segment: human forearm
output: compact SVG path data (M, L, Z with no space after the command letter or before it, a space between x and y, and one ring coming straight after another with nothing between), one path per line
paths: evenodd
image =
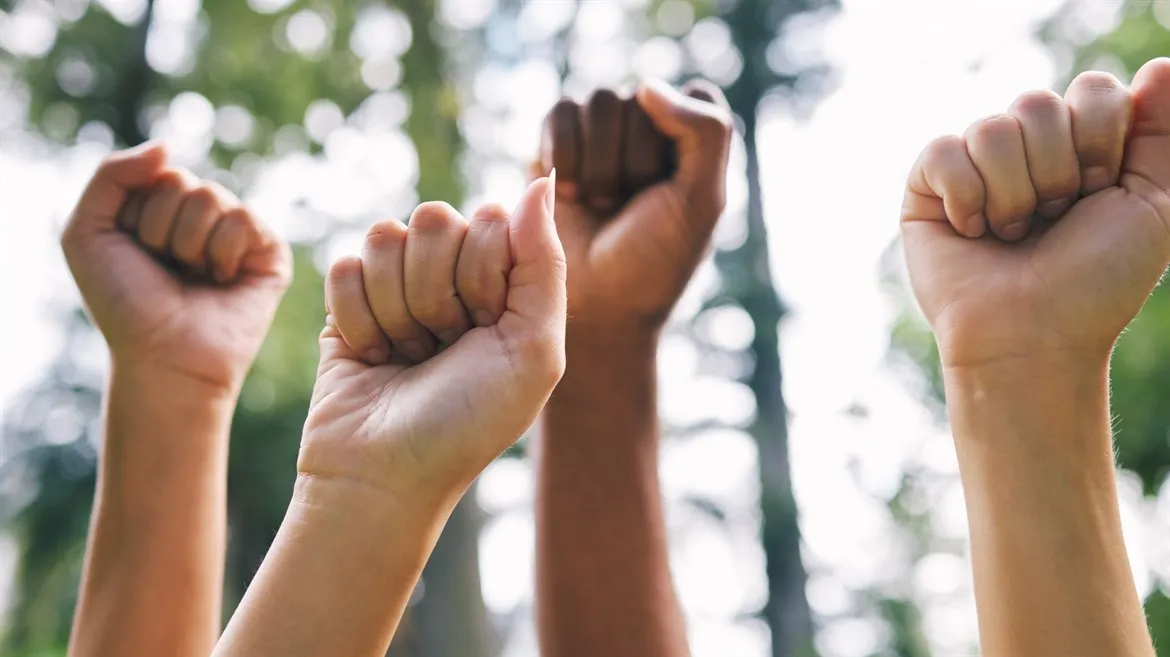
M302 476L297 480L289 510L270 551L215 650L216 657L274 655L315 657L319 655L384 656L414 586L454 503L433 503L421 495L397 496L354 480Z
M104 440L86 562L69 655L147 655L204 656L209 653L219 632L226 526L226 472L229 430L235 394L137 363L114 366L106 399Z
M1153 653L1123 544L1114 477L1106 362L1014 364L947 371L948 401L968 507L982 648L989 657L1118 655L1128 657L1145 657Z
M656 398L656 337L625 333L612 343L569 344L568 370L542 415L537 478L537 617L543 654L553 657L597 654L663 656L687 655L685 629L669 570L667 540L658 476L659 429Z

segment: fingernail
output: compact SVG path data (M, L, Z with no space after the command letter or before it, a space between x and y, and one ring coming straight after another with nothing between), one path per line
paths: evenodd
M1088 193L1094 193L1112 185L1113 183L1113 178L1110 172L1106 167L1098 166L1094 166L1084 170L1082 174L1082 188Z
M555 200L556 178L556 170L554 166L551 170L547 179L546 196L545 200L546 208L550 216L554 216Z
M1026 234L1028 227L1027 221L1017 221L1003 227L1000 232L1002 238L1009 240L1016 240L1021 238Z
M1049 219L1055 219L1060 217L1072 204L1072 199L1064 198L1045 202L1040 205L1037 212L1042 216Z
M478 310L474 312L474 319L477 326L489 326L494 323L494 319L491 313L485 310Z
M977 237L982 236L986 228L986 220L983 213L976 213L969 218L966 223L966 234L971 237Z

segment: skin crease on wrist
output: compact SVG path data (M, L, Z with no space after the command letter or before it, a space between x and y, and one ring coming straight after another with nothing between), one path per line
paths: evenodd
M226 479L229 427L240 384L260 344L289 277L289 250L271 235L228 192L166 164L167 154L159 144L150 144L109 156L86 188L62 236L62 247L89 313L111 349L111 373L104 399L104 432L92 524L69 651L71 655L208 655L219 632L226 529Z
M555 174L532 183L513 214L493 205L482 208L469 221L444 203L424 203L415 210L408 227L396 221L381 222L370 229L360 257L342 258L333 264L326 279L327 324L320 337L321 361L302 441L294 497L274 544L215 650L215 655L384 655L422 568L450 512L471 481L531 424L564 371L565 261L553 222Z
M1048 91L1023 94L1006 113L978 121L963 135L936 139L923 153L910 176L903 210L902 233L912 288L936 335L942 357L948 408L967 506L982 651L995 657L1074 656L1152 657L1153 649L1123 543L1114 471L1108 392L1108 362L1113 343L1143 305L1170 262L1170 58L1146 63L1128 88L1107 74L1085 73L1075 79L1062 97Z

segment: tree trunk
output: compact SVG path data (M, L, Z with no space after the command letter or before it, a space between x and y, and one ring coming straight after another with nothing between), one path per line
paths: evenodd
M788 446L787 408L783 396L778 332L784 309L773 283L764 217L757 135L757 109L775 74L768 70L763 54L771 41L776 26L761 20L770 10L765 2L742 0L727 17L734 41L744 54L744 70L727 94L733 110L743 121L747 161L748 198L747 215L748 238L740 249L717 259L732 297L751 315L755 330L752 348L756 361L748 382L756 400L757 417L748 430L758 445L762 520L762 543L766 558L769 597L762 614L771 630L772 657L806 657L813 654L813 622L805 591L807 577L800 551L800 535L797 510L793 494Z
M754 110L741 112L744 118L749 198L747 215L748 235L746 242L736 253L748 275L743 277L745 284L735 296L751 316L755 327L752 349L757 362L748 382L756 399L757 417L748 430L758 444L762 519L762 542L766 557L769 597L763 613L772 633L772 657L803 657L812 653L812 619L805 592L807 578L800 552L800 535L797 510L793 494L788 447L787 407L783 396L778 330L783 308L772 283L762 201L756 133L756 121Z
M153 15L155 0L148 0L141 21L135 26L127 44L128 54L114 95L111 99L116 111L115 118L116 124L111 126L117 140L128 146L136 146L147 139L139 124L140 113L144 108L151 84L152 74L146 56L146 44Z

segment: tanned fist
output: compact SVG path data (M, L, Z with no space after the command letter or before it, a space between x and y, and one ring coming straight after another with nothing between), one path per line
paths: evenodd
M530 186L512 216L497 206L482 207L469 222L444 203L426 203L416 208L408 226L389 220L370 228L361 256L338 259L327 275L326 296L329 318L321 337L321 362L298 465L302 476L340 478L439 503L453 503L479 472L523 433L537 415L564 371L565 259L553 222L553 181L543 177Z
M696 80L679 92L659 82L642 85L631 100L604 89L596 91L584 104L564 99L553 108L546 119L538 174L556 167L558 178L557 228L564 243L569 266L570 342L595 335L598 331L620 334L630 330L658 331L707 250L713 228L724 207L726 170L733 121L723 96L715 86Z
M1129 88L1105 73L1084 73L1075 79L1063 97L1046 91L1025 94L1005 113L976 122L964 135L937 139L923 152L910 177L902 214L902 232L913 290L937 336L945 367L964 367L1041 358L1107 359L1117 337L1140 309L1170 263L1170 58L1151 61L1138 72Z
M110 155L100 166L72 214L62 238L62 247L87 309L109 345L115 368L158 369L208 384L211 391L237 392L264 338L291 275L291 256L287 245L264 227L232 194L217 185L201 181L187 171L167 165L165 148L156 143Z

